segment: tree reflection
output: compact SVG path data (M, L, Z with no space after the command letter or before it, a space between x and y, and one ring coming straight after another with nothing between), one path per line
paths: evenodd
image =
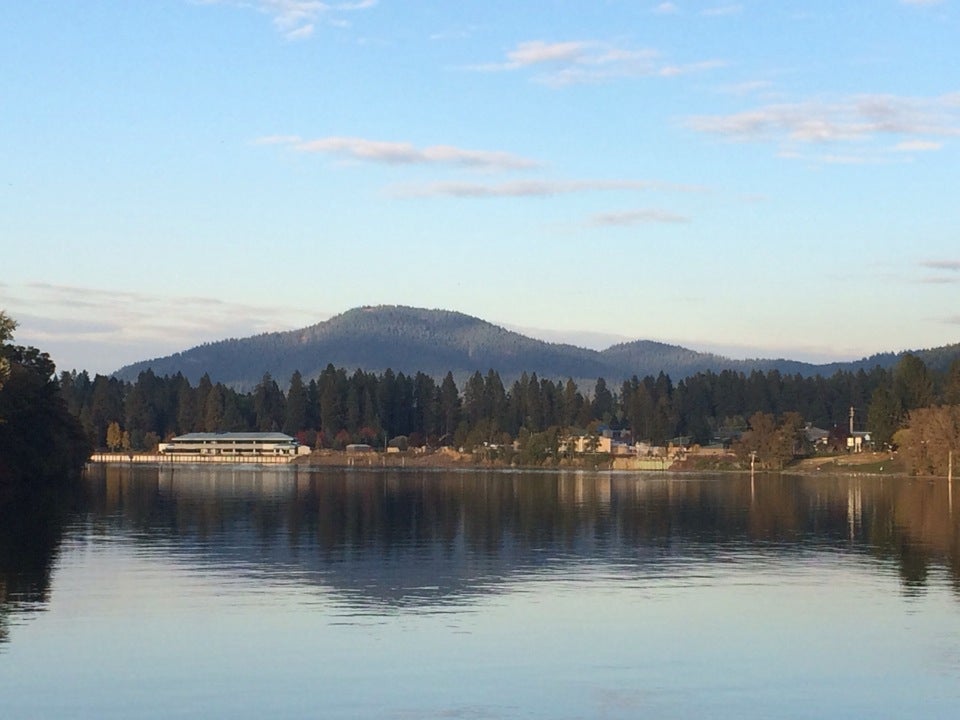
M43 610L49 601L52 569L67 525L77 508L78 497L65 488L62 495L38 497L29 500L11 500L0 504L0 643L8 640L10 622L16 614Z
M564 563L627 565L637 572L660 572L664 559L717 558L749 564L759 557L777 557L824 552L870 557L897 568L905 593L923 592L934 565L944 570L959 589L958 531L947 484L907 479L759 475L753 483L745 476L678 477L580 473L372 471L334 470L315 472L149 468L101 468L92 478L94 520L118 531L135 530L135 542L154 542L162 536L171 552L198 553L227 567L250 563L272 574L287 572L299 579L310 577L356 602L401 605L470 596L493 591L514 579Z

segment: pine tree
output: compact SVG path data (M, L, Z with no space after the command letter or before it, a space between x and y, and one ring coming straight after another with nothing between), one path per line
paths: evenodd
M283 431L289 435L294 435L298 432L307 428L307 415L308 399L307 390L303 382L301 374L298 369L292 375L286 399Z
M439 395L440 425L440 433L444 436L452 436L457 429L460 421L461 406L459 392L453 377L452 372L448 372L442 382Z

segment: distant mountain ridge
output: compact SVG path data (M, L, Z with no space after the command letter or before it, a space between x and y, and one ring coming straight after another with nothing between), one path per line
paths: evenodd
M893 366L903 353L884 353L857 361L820 365L783 359L734 360L723 356L647 340L618 344L601 351L537 340L460 312L399 306L370 306L352 309L323 322L302 329L208 343L169 356L134 363L117 370L115 376L130 381L149 368L158 376L181 373L194 385L206 373L213 380L243 391L253 388L268 371L281 385L298 369L306 379L318 376L328 364L354 371L424 373L440 379L450 370L459 381L477 371L497 370L506 385L525 372L552 379L572 378L579 382L604 377L608 383L665 372L675 381L700 372L730 370L741 372L777 370L784 374L831 375L838 370L854 370ZM929 366L945 369L960 352L960 344L916 352Z

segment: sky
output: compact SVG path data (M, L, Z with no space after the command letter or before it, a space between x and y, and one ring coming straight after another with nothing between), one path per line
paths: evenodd
M362 305L395 304L460 311L533 336L599 348L623 340L650 339L741 357L783 357L814 361L855 359L877 352L931 347L960 342L960 0L527 1L333 0L37 0L3 3L0 13L0 307L20 323L14 340L49 351L59 368L103 372L219 339L304 327Z

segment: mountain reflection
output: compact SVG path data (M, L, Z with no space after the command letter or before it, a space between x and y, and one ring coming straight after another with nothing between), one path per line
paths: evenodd
M826 551L850 554L899 572L905 593L923 592L931 566L946 568L954 589L959 591L958 528L947 483L905 479L758 477L726 476L681 477L525 472L323 471L161 468L97 468L90 473L91 519L101 533L127 534L140 546L246 577L325 588L350 607L435 608L506 589L516 582L577 563L586 568L627 567L638 573L668 575L692 560L748 563Z

